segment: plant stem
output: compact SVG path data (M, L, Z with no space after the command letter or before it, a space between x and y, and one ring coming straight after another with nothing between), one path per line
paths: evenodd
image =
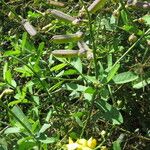
M84 4L83 0L81 0L81 2L84 7L88 17L88 24L90 32L90 39L92 43L93 55L94 59L95 71L95 78L98 79L98 65L96 55L96 46L93 32L93 29L91 16L86 6L85 7L85 2Z
M98 90L97 88L93 94L91 103L90 110L88 112L87 119L86 119L83 127L80 135L80 137L81 139L83 135L87 126L90 121L91 116L94 105L95 99L97 94L97 90Z
M93 31L93 29L91 16L86 6L85 7L85 2L84 4L83 0L81 0L82 5L83 5L88 17L88 22L90 33L90 39L92 43L93 54L95 69L95 77L97 81L98 79L98 65L96 55L96 47ZM95 91L93 94L90 106L88 113L87 118L85 121L85 123L83 127L81 132L80 137L82 137L88 124L90 121L91 116L94 105L95 99L98 91L97 87Z

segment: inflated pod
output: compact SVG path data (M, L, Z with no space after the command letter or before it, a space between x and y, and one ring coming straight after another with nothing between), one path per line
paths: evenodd
M76 32L78 33L67 35L55 35L50 39L55 43L66 43L70 42L79 41L82 37L83 33L81 32Z
M35 36L37 33L36 29L29 23L31 22L28 22L28 21L24 19L25 20L21 20L23 21L21 22L25 29L31 36Z
M52 55L57 56L55 57L59 57L66 58L75 57L79 56L79 50L54 50L53 52L52 50Z
M88 60L93 59L93 52L92 51L85 42L81 41L79 41L78 44L79 50L80 48L79 53L82 54L86 53L87 60L88 59L90 59Z
M65 5L65 4L61 2L48 0L48 3L51 5L58 7L64 7Z
M54 9L55 10L50 10L49 12L56 18L63 21L67 22L72 23L76 18L69 15L65 13Z
M95 0L88 8L88 10L90 13L94 13L98 10L103 8L107 1L108 0Z
M130 7L134 9L145 9L143 10L147 9L150 9L150 2L145 1L143 2L137 2L137 0L128 0L127 3L127 7Z

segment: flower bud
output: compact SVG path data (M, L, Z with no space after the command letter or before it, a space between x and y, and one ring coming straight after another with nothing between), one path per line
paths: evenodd
M136 36L133 34L131 34L128 39L129 42L132 43L136 42L137 40L137 36Z

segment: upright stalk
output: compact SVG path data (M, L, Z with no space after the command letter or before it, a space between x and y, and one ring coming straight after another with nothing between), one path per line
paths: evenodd
M95 69L95 77L97 81L98 79L98 65L96 55L96 47L93 31L93 29L91 16L86 6L85 7L85 2L84 4L83 0L81 0L82 5L83 5L88 17L88 24L90 32L90 39L92 44L93 54ZM80 137L82 137L88 124L90 121L91 116L94 105L94 104L96 97L98 89L96 88L95 92L93 94L91 102L90 109L88 112L87 119L86 119L80 135Z
M83 5L88 17L88 24L90 32L90 39L92 43L93 56L94 60L95 70L95 78L98 79L98 65L96 55L96 46L93 32L93 29L91 16L86 6L85 7L85 2L84 4L83 0L81 0L82 5Z

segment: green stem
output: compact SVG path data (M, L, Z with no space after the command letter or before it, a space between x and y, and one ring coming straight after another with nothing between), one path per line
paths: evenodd
M88 112L87 119L86 119L83 127L80 135L80 137L81 139L83 135L87 126L90 121L91 116L94 105L95 99L97 94L97 90L98 90L97 88L93 94L91 104L90 110Z
M93 55L94 59L95 71L95 76L97 80L98 78L98 65L96 55L96 46L93 32L93 29L91 16L86 6L85 7L85 2L84 4L83 0L81 0L81 2L84 7L88 17L88 22L90 33L90 38L92 43Z
M88 17L88 22L90 33L90 39L92 43L93 54L95 69L95 77L98 81L98 65L96 55L96 47L93 31L93 29L91 16L86 6L85 7L85 2L84 4L83 0L81 0L81 2L85 9ZM90 108L88 112L87 119L86 119L80 135L80 137L82 137L88 124L89 124L92 112L94 105L94 104L96 97L98 89L96 88L95 92L93 94L91 102Z

